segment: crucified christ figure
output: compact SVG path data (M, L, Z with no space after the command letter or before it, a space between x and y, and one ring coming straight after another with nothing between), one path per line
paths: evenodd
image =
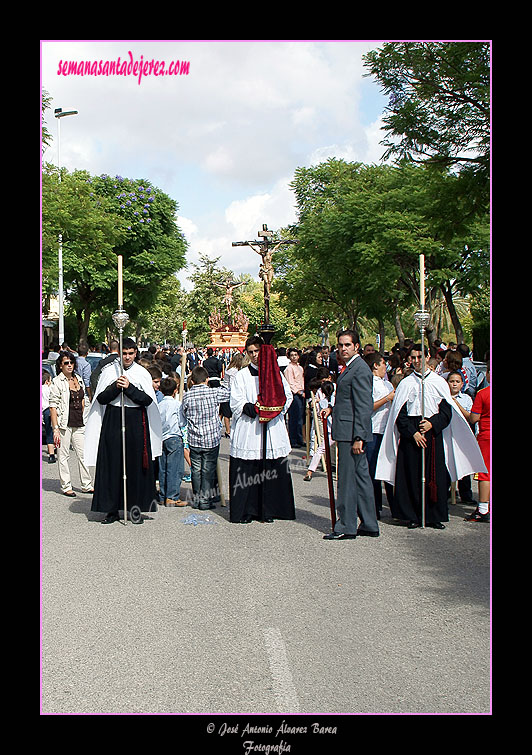
M259 277L264 283L265 320L269 323L269 308L271 285L274 275L274 270L272 262L273 254L285 241L279 241L272 249L265 245L256 245L250 242L247 243L255 252L261 256L262 260L259 270Z
M232 282L229 278L224 282L214 282L214 285L225 289L225 295L222 302L226 305L228 316L228 324L232 325L231 305L233 300L232 292L236 288L242 285L244 285L244 281L238 283L236 282Z
M261 256L262 260L259 271L259 277L264 283L264 324L270 326L270 311L269 307L270 301L271 284L274 276L274 269L272 263L273 254L282 244L294 244L299 243L295 240L282 239L276 242L271 242L269 237L273 236L273 232L268 229L266 224L263 224L262 229L257 235L264 240L257 242L248 241L240 242L232 242L232 246L248 246ZM270 248L271 243L275 244Z

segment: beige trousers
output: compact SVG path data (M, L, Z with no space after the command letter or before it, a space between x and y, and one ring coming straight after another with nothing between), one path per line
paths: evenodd
M65 429L60 429L61 439L61 444L58 450L58 469L62 493L72 489L69 466L70 450L71 445L77 457L82 490L85 492L92 490L93 485L91 476L84 462L84 439L85 427L74 428L68 427Z

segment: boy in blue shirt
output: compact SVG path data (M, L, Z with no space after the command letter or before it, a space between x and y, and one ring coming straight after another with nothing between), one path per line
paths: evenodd
M187 506L187 501L180 500L180 492L181 484L184 473L184 449L182 433L179 421L179 416L181 404L177 398L178 384L174 378L166 377L161 380L160 387L162 397L158 405L162 423L162 454L159 458L159 501L166 506Z

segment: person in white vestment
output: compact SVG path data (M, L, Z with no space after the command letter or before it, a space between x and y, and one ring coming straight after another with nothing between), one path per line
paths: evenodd
M292 402L292 393L276 362L270 364L270 368L277 371L275 378L278 390L282 385L283 395L278 398L282 403L276 408L278 414L265 423L260 420L258 404L259 388L259 353L264 344L260 337L252 336L246 340L246 351L251 363L235 375L231 383L230 409L232 413L229 478L230 486L230 521L236 523L249 523L254 520L270 522L276 519L295 519L295 508L292 482L288 458L291 448L285 420L285 416ZM264 448L264 424L266 428L266 448Z
M447 491L449 481L456 481L469 474L485 471L485 467L479 447L470 426L452 398L446 380L428 368L425 373L424 384L424 417L421 410L422 365L421 346L417 343L411 349L413 372L398 383L379 452L375 477L394 485L394 504L397 518L407 521L410 528L420 527L422 518L421 507L421 448L425 447L425 524L436 529L444 529L443 521L448 521Z
M102 370L88 416L85 437L85 458L88 466L96 466L94 492L91 510L107 514L102 523L109 524L119 519L119 511L124 509L123 479L121 391L124 391L126 458L126 486L128 514L134 505L142 512L157 510L157 495L153 460L162 453L162 425L151 377L146 369L134 361L138 349L133 339L125 338L122 351L123 375L119 359L113 361ZM136 523L141 523L144 519L138 518Z

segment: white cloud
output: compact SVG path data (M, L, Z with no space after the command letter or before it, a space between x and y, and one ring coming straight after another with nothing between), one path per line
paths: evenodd
M230 174L234 167L234 161L226 147L220 146L214 151L208 154L202 163L203 168L209 173L225 175Z
M363 78L362 54L378 46L379 42L257 41L58 41L42 42L42 85L54 99L45 119L54 141L45 154L46 161L56 162L57 121L53 116L54 107L78 109L80 115L63 120L61 136L61 160L64 167L148 179L180 204L178 223L189 241L188 263L198 261L200 253L222 258L219 263L235 271L258 275L257 255L250 249L230 246L232 241L256 239L263 222L274 231L295 221L295 199L288 187L297 169L337 156L349 161L378 162L382 153L378 119L368 126L362 117L362 98L379 90ZM159 78L145 76L140 84L132 77L57 76L58 60L97 60L128 59L128 50L135 58L191 61L188 76Z
M272 188L271 192L251 196L243 200L237 200L231 203L225 212L226 221L233 227L236 236L240 236L242 240L251 240L257 237L257 233L265 222L271 230L276 230L291 223L295 222L295 198L288 185L290 179L281 179Z
M383 154L385 149L380 143L383 139L386 132L382 131L383 120L381 116L366 129L366 133L368 144L368 148L365 162L378 164L381 163Z
M293 111L291 115L291 120L294 126L308 126L312 125L316 117L316 109L313 107L301 107Z
M191 219L178 215L176 219L177 224L180 229L185 235L188 240L198 233L198 226Z

